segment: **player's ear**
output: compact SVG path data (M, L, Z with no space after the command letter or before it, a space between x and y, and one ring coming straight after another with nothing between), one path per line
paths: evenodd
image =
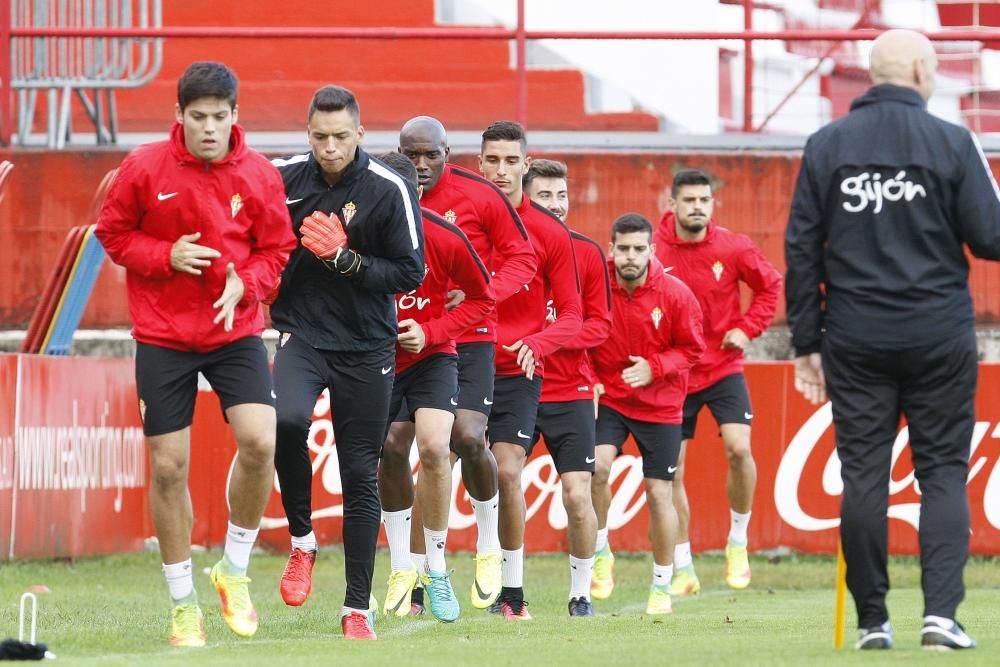
M183 122L183 112L179 104L180 103L175 103L175 117L177 122Z
M480 155L477 155L478 164L478 168L481 174L484 174L483 163L483 158L482 154L478 154Z
M363 125L359 125L357 130L358 140L358 144L361 144L363 141L366 133L365 129Z
M233 124L237 123L238 121L238 115L239 109L238 105L234 105L232 111L232 120Z
M651 243L650 246L650 253L653 255L655 255L656 251L656 245L655 243Z

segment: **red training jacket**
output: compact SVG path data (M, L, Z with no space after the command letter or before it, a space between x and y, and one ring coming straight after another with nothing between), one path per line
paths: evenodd
M579 333L545 359L545 376L542 388L541 399L543 403L593 399L594 371L588 350L604 342L609 336L611 329L611 293L605 252L599 244L582 234L571 230L571 235L581 289L581 298L583 310L583 322Z
M495 295L490 283L489 273L462 231L431 211L423 209L425 275L422 283L416 290L396 295L397 320L412 319L420 323L426 338L425 348L415 355L396 346L396 373L398 374L432 354L456 352L455 338L489 314L495 308ZM449 312L446 308L448 290L453 285L464 291L465 299Z
M537 375L544 375L544 361L546 357L567 343L579 332L582 323L579 286L573 249L568 228L552 213L524 196L517 211L532 240L538 263L538 269L534 277L507 300L498 305L498 339L495 358L497 375L517 375L523 372L517 362L517 354L502 348L521 339L534 353ZM557 314L555 322L546 327L550 294Z
M630 418L648 422L678 424L682 422L683 405L687 392L688 372L704 351L701 312L695 297L684 283L664 272L658 260L651 258L647 280L630 295L614 278L611 282L612 302L612 335L592 352L596 375L606 390L599 402ZM649 385L635 389L628 386L621 377L623 370L635 364L628 356L641 356L649 362L653 379ZM608 258L609 273L614 273L614 259Z
M140 146L124 159L102 208L95 233L113 261L126 269L129 312L134 323L132 334L137 341L185 351L207 352L243 337L262 333L265 321L259 300L273 289L296 243L285 201L284 185L276 168L262 155L246 146L243 128L233 125L228 156L219 162L202 161L191 155L184 144L183 125L174 123L169 139ZM173 270L170 261L172 247L179 237L197 232L202 236L195 243L218 250L222 254L198 275ZM226 280L226 265L232 261L246 291L235 309L232 331L225 332L223 323L213 323L218 311L213 305L223 293Z
M437 213L447 221L458 226L468 238L479 257L490 271L497 304L505 301L532 278L536 270L537 262L528 235L517 214L504 193L492 183L473 172L451 164L446 164L440 179L433 189L424 193L420 205ZM495 311L457 338L457 342L497 342Z
M722 349L722 342L725 332L738 327L752 340L764 332L773 320L782 288L782 276L746 235L733 232L710 221L704 239L697 242L687 242L677 237L674 214L668 210L663 216L654 237L656 253L666 270L689 286L699 301L702 311L706 352L691 371L689 385L690 393L705 389L727 376L743 371L744 355L740 349ZM741 313L740 281L748 285L754 294L746 313Z

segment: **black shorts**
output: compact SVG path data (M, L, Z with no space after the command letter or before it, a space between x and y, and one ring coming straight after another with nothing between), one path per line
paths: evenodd
M567 472L584 471L593 473L595 468L595 459L596 426L593 400L586 399L582 400L559 402L544 402L539 405L532 447L542 435L545 439L545 443L554 461L557 472L561 475ZM531 447L527 451L530 456Z
M477 411L489 417L494 403L495 349L493 342L473 342L457 344L458 360L458 409Z
M673 480L677 467L681 438L681 425L649 422L632 419L603 404L599 406L596 428L596 445L614 445L620 454L625 441L630 433L634 437L643 459L643 477L665 480Z
M686 440L692 438L695 433L698 415L703 406L707 405L718 425L729 424L740 424L751 425L753 416L750 398L744 375L740 372L723 378L703 390L688 395L683 406L683 419L682 438Z
M458 359L456 355L444 353L428 356L395 376L389 413L393 417L392 421L412 421L416 410L420 408L432 408L454 413L457 407L458 383Z
M274 406L274 392L265 346L259 336L248 336L206 353L181 351L139 342L136 347L135 369L139 408L145 435L154 436L182 430L192 424L198 387L198 373L203 374L219 398L223 412L234 405L255 403Z
M542 378L536 375L531 381L523 375L514 376L497 376L495 383L495 404L489 419L487 429L487 439L489 443L503 442L517 444L530 451L537 415L542 383Z

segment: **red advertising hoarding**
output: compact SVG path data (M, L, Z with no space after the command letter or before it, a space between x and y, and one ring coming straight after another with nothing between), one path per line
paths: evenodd
M4 396L0 416L0 558L62 556L137 550L152 531L147 502L148 466L136 409L132 361L48 357L0 355L0 384ZM808 553L835 552L841 487L829 405L813 407L794 392L790 362L749 363L746 371L754 406L753 448L759 474L750 533L752 551L784 547ZM215 546L223 542L228 518L227 484L236 449L214 394L204 385L199 393L192 436L191 491L195 514L193 542ZM968 486L972 513L971 551L978 554L1000 554L1000 365L982 364ZM705 412L687 452L687 489L692 512L691 541L695 551L723 548L728 530L729 514L725 491L726 457L714 420ZM343 508L336 446L333 441L329 398L324 394L317 402L308 441L313 468L314 527L322 544L340 542ZM563 551L566 547L566 520L558 477L542 442L527 463L523 481L527 504L526 548L531 552ZM649 550L641 466L634 444L629 442L612 470L613 499L609 519L612 540L617 551ZM895 441L889 503L890 546L894 553L916 553L920 495L910 460L905 424ZM473 513L456 467L448 543L456 550L474 550L476 538ZM261 542L282 552L288 548L287 526L276 483L262 522Z
M18 558L89 555L139 550L152 529L148 514L148 459L136 404L133 365L131 360L5 355L3 363L17 365L17 378L14 402L13 476L10 511L5 513L12 527L5 557Z

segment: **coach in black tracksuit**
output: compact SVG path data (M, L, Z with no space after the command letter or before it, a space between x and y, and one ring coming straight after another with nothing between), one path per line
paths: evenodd
M969 514L966 481L974 419L977 354L964 244L976 257L1000 259L1000 194L974 134L928 114L924 104L933 91L937 61L931 43L917 33L890 30L874 42L871 75L875 86L853 102L850 113L813 134L806 143L786 233L788 316L796 352L796 387L815 403L830 395L844 487L841 514L841 538L847 565L847 582L855 600L861 633L857 648L888 648L893 643L885 600L889 586L887 574L887 510L891 452L901 413L907 417L913 461L922 496L919 534L925 614L922 642L927 647L968 648L976 645L953 620L964 592L962 575L968 552Z
M351 92L332 85L318 90L310 107L308 132L313 152L274 161L282 176L293 227L303 244L302 220L317 210L339 219L346 229L348 250L337 260L323 260L301 243L293 253L282 276L281 290L270 312L279 337L274 366L277 418L276 467L292 537L311 535L311 465L306 443L315 401L324 388L330 388L334 430L344 498L343 536L347 585L345 608L368 610L380 509L376 483L379 451L384 438L393 381L397 330L394 295L416 289L424 275L423 231L416 192L397 174L359 148L362 135L357 104Z

